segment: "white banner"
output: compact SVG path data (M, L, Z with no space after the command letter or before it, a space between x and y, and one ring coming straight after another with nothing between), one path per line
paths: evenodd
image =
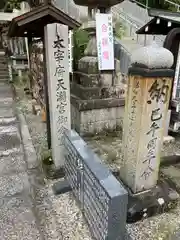
M114 42L113 33L112 18L112 14L107 14L97 13L96 16L96 36L97 40L98 60L98 64L99 70L114 70Z
M49 102L50 122L51 128L52 150L53 158L56 168L62 166L64 162L63 141L63 136L65 129L71 129L70 102L70 91L69 74L68 43L68 26L60 24L55 23L53 24L48 24L45 28L45 42L47 71Z

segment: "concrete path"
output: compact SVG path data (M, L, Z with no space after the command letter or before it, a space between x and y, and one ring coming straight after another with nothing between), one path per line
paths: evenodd
M7 78L7 73L5 77L4 72L5 64L4 67L0 68L0 240L35 240L42 239L41 234L38 228L38 223L36 220L32 195L32 191L30 181L29 168L24 156L23 146L20 134L18 120L15 113L13 95L11 87L8 83ZM2 64L1 59L0 60L0 64Z

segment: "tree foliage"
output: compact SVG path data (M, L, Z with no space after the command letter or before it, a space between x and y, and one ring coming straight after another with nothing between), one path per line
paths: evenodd
M77 71L78 67L78 61L84 56L84 52L86 48L90 38L89 39L89 34L87 31L80 28L75 30L74 29L73 38L73 50L74 66L73 66L75 71ZM121 39L125 33L126 29L126 28L121 21L117 18L113 18L114 32L114 37L118 39ZM85 19L81 19L81 21L86 22L87 22L88 18L83 18Z
M4 9L5 11L10 12L14 9L19 9L20 7L20 3L24 0L0 0L0 9Z
M77 70L78 68L78 63L79 59L81 59L83 57L85 49L86 49L89 39L89 35L88 32L82 29L78 29L74 31L73 38L73 45L74 43L73 50L74 66L74 70Z
M174 7L172 6L174 5L167 3L169 2L165 2L165 0L138 0L138 2L146 6L147 5L149 6L147 7L159 9L163 9L167 10ZM179 2L180 5L180 0L170 0L173 2Z

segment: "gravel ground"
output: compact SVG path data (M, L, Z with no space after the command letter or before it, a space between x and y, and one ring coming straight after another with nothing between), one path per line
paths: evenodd
M54 181L46 180L42 174L37 173L36 176L37 179L36 188L37 216L44 235L46 240L67 240L65 239L74 240L91 240L90 234L81 214L71 194L65 194L57 197L53 195L52 188ZM169 240L173 239L173 233L180 228L180 203L177 208L168 212L142 221L134 224L127 225L128 234L132 240ZM46 136L46 125L41 122L41 117L32 114L31 101L20 93L20 98L17 102L17 106L25 115L36 151L38 158L40 158L42 149L47 149ZM103 161L113 168L120 164L122 159L122 153L121 149L122 147L121 132L120 135L115 137L106 137L104 141L102 138L86 139L90 147L100 156ZM180 153L180 138L176 138L176 142L169 144L165 144L162 149L162 155L169 155L175 153Z
M92 240L91 236L85 223L84 222L83 217L74 200L71 193L64 194L59 196L55 196L52 191L52 186L56 181L49 180L45 179L40 166L40 169L36 169L34 173L35 196L36 206L36 213L38 220L40 226L45 240ZM32 114L32 107L31 100L26 96L17 88L18 95L17 100L17 107L25 116L37 155L37 157L40 161L42 150L47 149L46 132L46 124L42 123L41 117Z

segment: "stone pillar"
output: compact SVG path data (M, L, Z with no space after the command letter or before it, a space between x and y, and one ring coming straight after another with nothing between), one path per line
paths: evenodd
M44 37L46 53L45 58L47 74L47 82L48 96L47 103L49 102L50 123L53 160L57 168L61 168L64 163L64 156L63 137L65 129L71 129L70 100L70 94L69 71L68 46L68 26L56 23L52 24L48 24L45 28L45 33Z
M165 48L159 47L154 43L150 46L144 47L136 51L132 55L132 66L129 70L129 74L127 95L125 107L124 124L124 136L123 140L124 148L123 147L124 155L124 164L121 170L121 177L125 184L135 193L151 189L156 185L158 178L160 159L161 148L163 139L165 122L168 109L172 83L173 71L170 69L173 63L173 56L171 52Z

